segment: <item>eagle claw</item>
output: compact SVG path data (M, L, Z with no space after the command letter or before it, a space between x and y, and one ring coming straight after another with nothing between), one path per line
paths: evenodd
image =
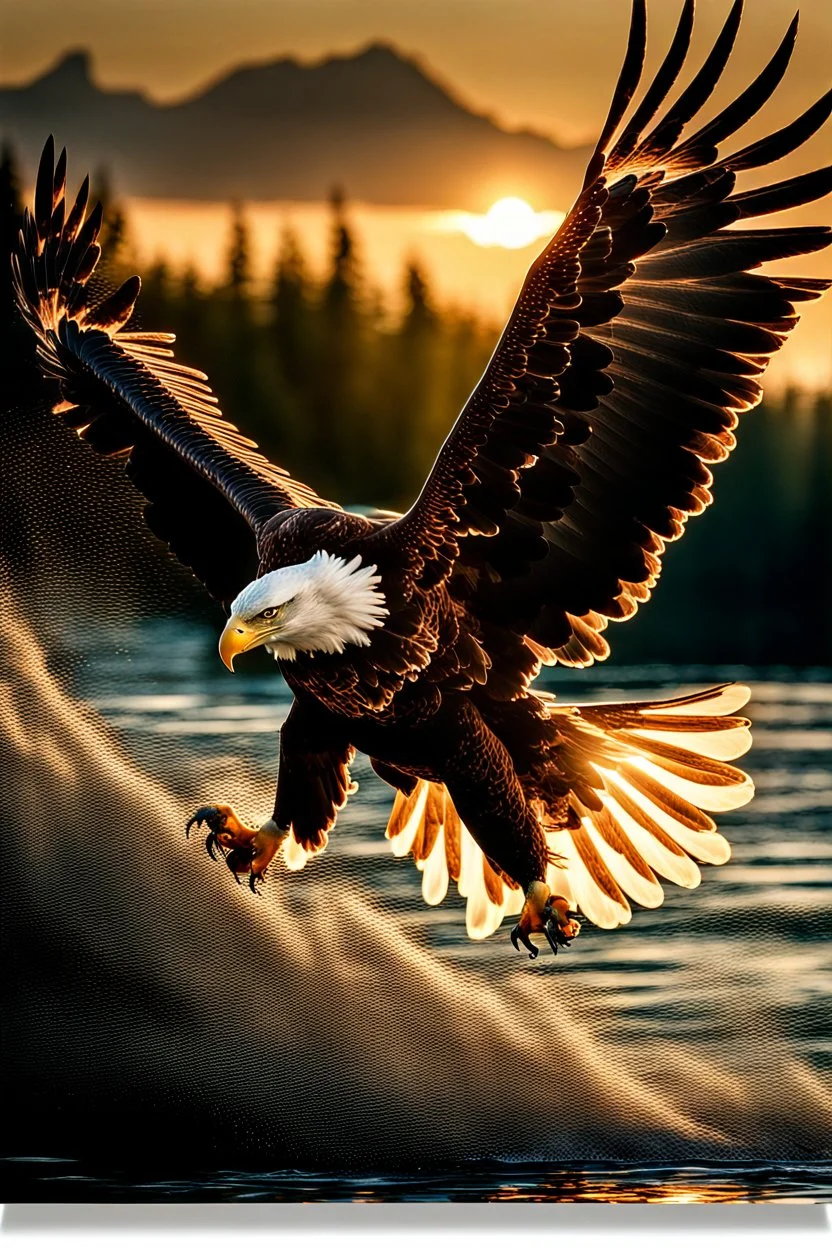
M247 872L249 888L255 895L259 895L256 885L263 881L266 869L288 831L277 827L273 820L268 820L258 829L249 828L242 823L231 806L226 804L200 807L186 823L186 836L190 835L191 827L206 824L209 829L204 846L212 860L217 861L215 850L219 850L225 864L234 876L238 884L242 882L240 877Z
M519 920L509 935L513 945L518 951L521 943L529 952L529 958L533 960L538 956L539 950L530 939L531 932L540 932L544 934L553 953L557 955L560 948L570 946L571 942L580 932L579 912L569 909L565 897L550 895L544 881L534 881L527 891L526 898Z
M186 823L186 837L193 826L207 825L209 831L205 841L205 847L212 860L217 861L217 850L239 884L240 873L249 870L254 853L254 842L257 832L242 824L231 806L222 804L201 806Z
M559 947L570 947L572 939L579 934L580 930L579 916L578 912L566 909L559 910L555 905L557 899L551 898L544 908L544 918L543 931L554 954L557 955Z
M186 823L185 834L188 839L191 829L195 825L199 828L204 822L211 830L209 838L215 840L218 832L223 828L225 816L217 806L203 806L198 809Z
M528 935L518 923L512 929L510 935L513 946L519 951L520 946L518 942L521 942L529 952L529 959L533 960L537 958L539 951L537 947L530 940Z
M214 831L210 831L205 841L205 847L212 860L216 861L215 847L219 849L223 858L225 858L225 853L217 839L217 835Z

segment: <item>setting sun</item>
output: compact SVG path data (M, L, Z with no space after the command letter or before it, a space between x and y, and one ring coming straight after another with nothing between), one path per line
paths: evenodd
M505 197L494 203L486 214L458 213L449 214L448 228L461 232L479 246L515 249L526 247L542 238L551 236L562 222L564 214L560 212L537 212L525 201L516 197Z

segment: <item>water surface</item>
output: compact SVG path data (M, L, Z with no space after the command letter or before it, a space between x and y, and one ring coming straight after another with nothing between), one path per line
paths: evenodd
M508 922L485 942L470 942L465 932L463 901L453 893L435 909L423 905L420 875L409 861L395 861L383 836L392 794L359 756L353 772L361 788L341 815L325 854L297 874L268 879L259 905L268 905L268 890L277 888L301 901L309 879L350 879L430 957L484 991L497 988L514 1005L543 991L551 1009L560 999L609 1055L643 1052L650 1060L638 1068L670 1097L697 1076L695 1061L723 1086L712 1094L736 1099L739 1145L716 1144L706 1156L680 1137L669 1155L667 1138L657 1145L655 1163L634 1160L652 1149L637 1120L632 1123L633 1157L611 1160L589 1130L584 1155L571 1151L569 1161L537 1157L534 1132L510 1133L504 1153L466 1160L437 1174L428 1167L396 1173L384 1165L332 1174L314 1168L189 1171L186 1163L159 1173L120 1172L117 1160L92 1166L81 1159L14 1159L5 1164L17 1200L596 1200L721 1201L829 1199L829 1170L819 1146L803 1130L818 1093L832 1066L832 956L828 939L832 847L832 671L603 666L581 673L547 671L541 680L565 701L618 700L701 688L732 678L751 683L754 747L743 763L757 782L757 797L747 808L722 816L719 825L733 846L732 860L722 868L704 868L702 885L690 892L667 883L665 904L656 911L636 910L629 926L611 933L587 925L569 951L530 964L508 944ZM77 694L90 702L113 729L119 747L184 803L192 801L193 769L198 768L203 801L232 800L252 823L270 811L280 726L289 709L288 693L274 667L243 662L236 677L225 672L216 653L216 629L191 622L156 619L102 631L83 651L72 643L53 661ZM784 1052L804 1081L805 1097L765 1100L765 1131L782 1143L759 1156L750 1099L780 1079ZM216 889L235 890L233 878L217 863ZM187 852L204 854L199 838L192 839ZM556 1088L557 1050L551 1056ZM569 1113L554 1101L552 1114Z

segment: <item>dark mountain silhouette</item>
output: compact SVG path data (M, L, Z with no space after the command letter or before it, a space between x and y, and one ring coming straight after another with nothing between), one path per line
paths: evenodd
M69 148L74 170L106 166L120 192L161 197L268 199L277 198L320 199L334 183L342 183L352 198L379 203L433 205L481 210L502 194L521 194L540 208L570 204L583 171L587 149L564 150L542 135L504 130L493 119L471 112L418 62L378 42L353 55L304 66L291 58L237 69L197 93L173 105L157 105L139 91L106 91L95 84L87 51L70 52L50 72L22 87L0 89L0 135L13 143L30 175L45 137L50 131Z

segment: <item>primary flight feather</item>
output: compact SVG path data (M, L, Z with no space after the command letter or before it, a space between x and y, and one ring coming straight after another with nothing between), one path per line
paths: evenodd
M282 732L274 814L251 829L224 803L202 806L189 822L209 825L208 848L255 885L277 853L295 870L322 848L352 787L348 768L357 748L396 792L387 832L394 852L418 862L427 903L441 902L452 878L468 901L468 931L477 938L495 931L506 913L521 913L511 936L536 954L531 934L542 932L555 952L579 933L578 913L609 929L630 920L632 903L657 907L664 897L659 877L694 888L701 863L722 863L731 853L710 815L748 802L754 788L733 762L750 744L743 686L725 686L672 700L575 707L533 689L542 664L585 665L608 656L607 624L629 618L652 595L665 549L710 502L711 470L733 450L738 416L760 401L763 369L797 323L796 304L819 297L830 281L754 273L764 262L816 252L832 241L828 227L772 228L759 219L820 198L832 191L830 167L743 192L737 174L774 162L801 146L832 114L832 90L786 127L734 152L720 148L776 91L794 47L797 19L756 79L712 120L694 125L728 63L744 6L736 0L711 52L672 105L665 102L687 61L695 4L686 0L674 39L654 79L637 99L646 45L645 0L634 0L628 47L605 125L573 209L531 269L489 365L452 429L416 501L404 516L363 517L343 511L273 465L222 416L204 374L175 362L171 335L129 330L139 278L96 305L88 282L99 257L100 208L87 214L88 181L70 208L65 197L66 161L48 141L13 263L17 302L36 335L42 370L61 387L57 410L96 450L123 455L129 475L148 500L148 525L230 611L219 645L224 663L259 645L272 651L295 698Z

